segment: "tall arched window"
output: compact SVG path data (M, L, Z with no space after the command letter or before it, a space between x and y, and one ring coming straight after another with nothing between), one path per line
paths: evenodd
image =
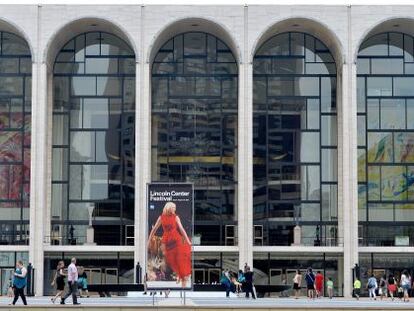
M52 218L51 243L80 244L85 242L89 216L89 209L93 207L93 225L95 232L95 243L102 245L122 245L127 243L126 236L134 224L134 160L135 148L134 144L135 110L135 56L133 50L121 39L111 34L100 32L92 32L79 35L68 42L57 55L54 67L52 177Z
M237 113L238 89L238 69L236 61L228 46L215 36L200 32L188 32L174 37L164 44L157 53L152 68L152 181L193 182L195 186L195 234L201 235L201 244L222 245L235 243L234 239L225 239L226 231L235 230L236 218L235 192L236 188Z
M0 244L29 244L29 213L30 179L30 156L31 134L31 74L32 70L31 53L27 43L20 37L7 32L0 32Z
M254 135L253 139L254 155L254 218L255 232L254 241L255 245L291 245L293 241L293 229L297 221L302 229L302 243L306 245L335 245L337 234L337 120L336 97L336 67L335 62L328 48L318 39L310 35L297 32L289 32L276 35L268 40L258 50L253 61L253 83Z
M414 44L413 36L395 32L388 32L375 35L365 40L361 45L358 56L357 78L358 128L358 183L359 205L359 222L363 229L361 233L364 245L391 246L397 244L397 237L402 237L402 243L408 242L412 245L414 218L414 56L413 48Z

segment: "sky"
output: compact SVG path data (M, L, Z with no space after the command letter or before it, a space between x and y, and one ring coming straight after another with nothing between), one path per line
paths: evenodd
M168 0L0 0L0 4L91 4L95 5L102 4L122 4L155 5L175 4L184 5L207 5L205 4L214 5L269 5L291 5L298 4L313 5L317 4L322 5L396 5L414 5L414 0L172 0L174 1Z

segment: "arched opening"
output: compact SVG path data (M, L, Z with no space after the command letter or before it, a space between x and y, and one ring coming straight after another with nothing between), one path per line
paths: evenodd
M288 246L294 243L294 226L299 225L301 229L301 244L316 246L337 246L338 224L337 189L338 185L337 142L337 77L336 64L332 53L324 43L314 36L301 32L284 32L271 37L258 48L253 61L253 154L254 158L253 183L254 222L255 230L259 232L255 238L255 245L283 245Z
M31 53L28 44L22 37L10 32L0 31L0 162L0 245L16 244L25 245L29 244L29 222L30 216L29 209L30 195L31 129L31 98L32 66Z
M235 239L226 239L226 230L234 230L237 223L236 187L237 183L237 134L238 112L238 68L235 56L229 47L218 37L209 33L198 32L185 32L171 37L162 44L154 57L151 75L152 90L151 177L152 181L173 182L193 182L195 187L195 234L200 237L201 245L235 245Z
M72 38L62 46L53 63L53 111L52 152L52 176L51 225L50 242L55 245L80 245L91 242L100 245L128 245L127 236L134 224L135 126L135 53L128 43L116 35L100 31L82 33ZM93 242L87 240L91 209L94 234Z
M398 30L408 30L405 20L393 20L384 25L378 25L362 43L358 52L357 75L357 107L358 129L358 179L359 223L361 230L361 243L365 246L383 246L412 245L412 230L414 223L414 194L413 190L414 174L414 93L413 89L414 81L414 39L412 31L412 20L410 32L402 32Z

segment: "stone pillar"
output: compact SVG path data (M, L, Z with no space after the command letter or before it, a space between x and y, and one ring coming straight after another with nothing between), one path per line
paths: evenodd
M150 159L151 151L151 135L150 131L151 121L150 75L150 63L137 64L136 81L137 86L136 121L136 171L135 204L135 265L138 261L142 268L142 278L145 272L146 264L147 215L147 208L146 204L147 192L147 185L151 180L151 163Z
M342 136L340 140L342 143L342 164L341 162L342 172L341 180L342 184L342 190L339 197L342 207L343 235L344 241L344 297L351 297L352 293L352 269L358 261L358 204L357 181L357 130L356 107L356 67L354 63L344 63L342 71L342 103L340 111L342 118L341 128Z
M47 115L48 111L47 107L48 95L48 68L46 63L34 63L32 67L32 125L31 129L32 133L31 152L31 180L30 184L31 188L30 211L30 236L29 259L35 269L35 295L43 295L43 286L44 256L43 252L44 234L44 227L49 225L43 221L46 214L47 202L47 182L48 168L47 161L48 121Z
M237 161L238 179L237 199L238 205L238 235L239 257L239 266L243 266L247 262L251 267L253 264L253 137L253 129L252 76L252 63L243 63L239 65L239 92L238 115L238 157Z

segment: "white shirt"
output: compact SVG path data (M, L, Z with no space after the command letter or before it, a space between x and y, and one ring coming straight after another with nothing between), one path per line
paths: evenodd
M68 281L70 282L79 280L78 279L78 273L76 265L73 263L71 263L68 267Z

